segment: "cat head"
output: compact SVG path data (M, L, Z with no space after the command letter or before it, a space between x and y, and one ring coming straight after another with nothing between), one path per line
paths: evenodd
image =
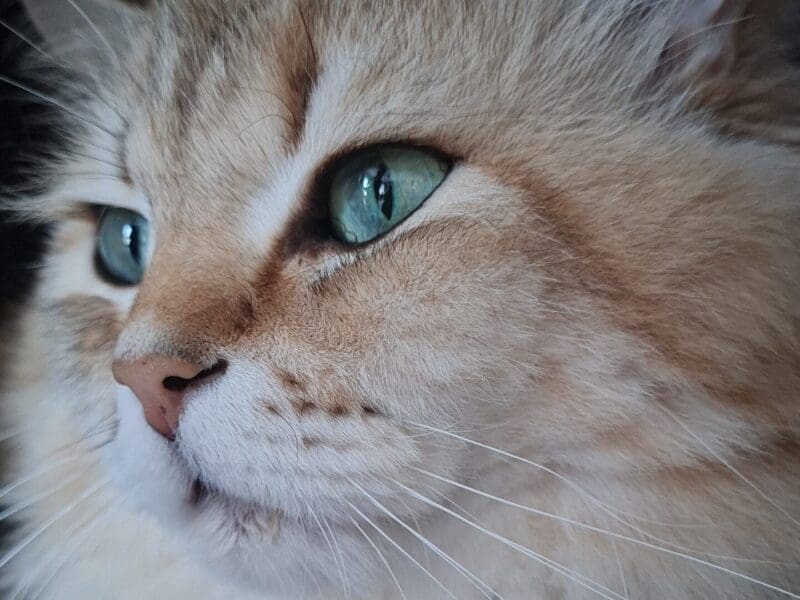
M440 515L402 491L445 492L498 459L480 443L556 464L563 470L614 476L639 470L695 466L715 456L676 426L676 419L696 424L719 455L756 447L797 418L788 399L798 387L797 306L797 128L785 125L797 110L793 73L757 42L764 20L749 21L746 3L719 0L699 2L303 3L191 0L142 6L63 1L28 2L52 54L75 72L56 101L65 109L67 149L50 171L50 190L26 206L55 227L39 290L51 386L79 432L114 414L118 420L114 440L102 450L105 467L126 499L150 512L208 563L262 589L300 590L306 572L337 583L338 561L328 544L333 535L353 578L366 577L377 559L359 529Z

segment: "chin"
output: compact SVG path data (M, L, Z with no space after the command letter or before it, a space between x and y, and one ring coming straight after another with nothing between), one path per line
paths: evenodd
M229 486L198 475L196 462L182 445L180 437L170 441L157 433L146 422L140 403L128 388L117 386L118 433L105 454L106 465L129 510L154 516L166 536L171 537L195 563L221 581L247 590L287 597L332 597L333 589L342 591L341 569L347 563L347 586L369 589L369 573L374 561L370 548L347 514L350 501L345 495L338 504L329 500L326 508L291 498L281 498L264 494L260 497L234 493L224 488ZM396 511L409 510L407 504Z

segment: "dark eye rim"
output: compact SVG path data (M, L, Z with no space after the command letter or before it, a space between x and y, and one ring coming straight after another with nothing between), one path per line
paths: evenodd
M140 284L141 280L137 281L133 281L120 277L112 272L107 266L100 254L99 243L97 237L104 218L109 211L118 209L125 210L130 210L123 207L106 205L91 204L90 208L94 216L96 223L96 235L93 252L93 264L95 271L100 278L105 282L116 287L125 288L135 287Z
M333 180L346 163L382 148L399 148L415 150L429 154L447 166L444 177L431 191L419 207L405 217L408 218L421 207L444 183L461 159L429 143L418 141L405 141L388 140L344 148L330 156L316 169L315 175L310 178L309 209L306 213L309 217L306 222L308 232L319 241L323 241L334 244L340 249L355 250L377 242L392 231L394 227L364 242L354 243L343 241L335 234L332 228L329 202Z

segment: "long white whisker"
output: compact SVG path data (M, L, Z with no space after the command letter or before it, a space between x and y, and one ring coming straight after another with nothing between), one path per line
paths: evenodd
M37 98L62 110L66 113L92 126L115 138L119 138L119 134L107 128L90 118L77 112L53 97L38 91L20 82L0 74L0 81L5 83L20 90L28 93Z
M448 596L454 600L458 600L450 590L424 566L417 560L413 557L361 511L350 502L346 500L351 509L373 528L396 549L405 557L421 570L443 590Z
M4 21L0 19L0 25L17 37L19 39L45 57L53 62L55 62L52 56L48 53L39 45L35 43L28 37L12 26Z
M527 464L545 472L565 483L571 488L583 496L588 498L593 501L596 501L593 495L578 484L561 474L541 464L531 460L468 438L456 433L403 419L402 422L436 433L459 440L471 445L485 449L510 459Z
M471 512L467 510L462 506L454 501L448 496L434 487L430 485L426 484L422 484L430 491L435 494L441 498L446 502L454 506L459 510L465 515L470 518L475 522L479 524L484 525L478 517Z
M310 513L324 537L336 566L342 585L343 591L347 597L349 591L347 585L345 576L337 554L335 553L333 545L316 513L311 506L307 506Z
M0 26L2 26L30 47L35 50L55 65L60 65L70 70L70 65L66 65L63 61L58 60L39 45L35 43L28 37L4 21L0 19ZM117 109L104 100L96 93L88 89L86 91L90 93L96 98L102 102L120 117L121 116Z
M42 476L49 473L62 466L79 460L84 457L78 456L70 456L42 466L31 473L7 485L0 489L0 500L17 489L21 486Z
M775 509L792 522L795 526L800 528L800 522L792 516L732 465L698 436L680 419L670 410L666 406L658 405L662 410L680 426L683 430L738 478L748 486Z
M353 480L349 480L351 484L370 500L374 505L391 519L402 527L427 547L453 567L460 573L485 596L489 600L493 599L491 595L498 596L496 592L476 575L472 573L449 555L405 523L380 503L370 494L355 482Z
M434 478L509 506L535 514L546 517L594 532L599 533L660 552L685 559L740 578L795 598L800 598L799 596L791 592L714 563L680 552L666 548L623 534L604 529L585 523L510 501L442 477L416 467L415 470ZM769 561L752 561L756 562L771 562Z
M622 596L616 592L569 568L510 539L473 522L446 507L415 491L398 481L393 482L412 497L433 507L445 512L451 516L511 548L562 575L581 586L609 600L625 600Z
M406 486L399 482L391 480L411 496L433 507L443 511L483 533L557 572L579 585L609 600L625 600L623 596L579 573L514 541L477 524Z
M406 596L403 589L388 562L381 551L358 523L350 516L348 516L349 519L366 540L376 553L386 568L398 589L403 600L407 600Z
M124 171L125 167L117 163L112 162L90 154L76 150L70 150L69 154L80 157L102 164L106 165L115 169L118 171Z
M106 36L101 31L94 22L83 9L72 0L66 0L87 24L93 31L100 41L104 44L119 66L121 60L115 48L111 44Z
M32 589L32 584L26 586L22 584L18 585L13 592L12 600L16 600L26 593L29 600L37 600L44 593L51 583L90 539L103 522L99 517L108 511L112 501L108 501L87 519L77 522L64 531L64 539L73 540L73 535L81 529L86 528L81 533L80 539L62 556L62 560L57 562L51 560L40 566L38 580L45 569L50 568L50 573L45 579L41 580L39 585L35 592ZM103 542L98 542L97 547Z
M82 475L80 474L75 474L53 487L32 496L23 502L14 505L0 512L0 522L4 521L9 518L53 495L68 486Z
M77 497L77 499L60 510L24 538L9 550L0 560L0 570L4 567L29 545L33 542L53 525L95 494L108 484L111 479L105 479L100 482L90 487Z
M345 584L344 588L345 596L348 600L350 598L350 594L346 564L344 557L335 535L328 522L323 517L322 522L327 529L334 546L335 551L339 559L344 577L343 580Z
M460 440L471 445L485 449L505 457L534 467L553 476L566 484L584 498L595 505L614 519L644 536L669 545L676 546L652 535L626 520L621 518L615 508L603 503L587 490L575 482L552 469L534 461L477 441L456 433L405 420L404 422L416 427ZM678 547L683 550L687 549Z
M612 539L611 544L614 551L615 557L619 572L623 590L623 594L626 600L630 600L628 586L623 564L616 539ZM606 517L606 529L610 526Z
M0 443L2 443L15 438L19 436L28 431L28 427L19 427L21 428L10 429L0 433Z
M398 501L400 501L406 509L412 520L413 520L414 526L417 532L421 531L421 528L415 512L411 510L409 506L404 499L398 497ZM425 563L430 568L430 556L427 545L424 547Z
M83 455L75 455L58 459L51 462L47 462L27 475L19 479L0 488L0 499L13 492L21 486L49 473L58 468L85 458ZM88 430L86 434L82 437L53 451L47 458L50 459L65 451L70 449L77 445L86 441L95 436L103 434L113 430L117 425L115 417L112 415L101 420L94 426ZM90 447L91 451L99 449L109 442L105 441Z

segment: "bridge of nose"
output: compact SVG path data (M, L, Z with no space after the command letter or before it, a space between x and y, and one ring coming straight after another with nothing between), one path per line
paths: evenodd
M238 256L222 256L209 246L190 251L190 232L183 232L156 248L125 325L118 339L113 369L116 380L131 389L143 406L146 418L153 428L165 436L173 435L184 407L185 385L170 385L170 382L188 382L218 362L222 347L239 337L249 326L252 313L247 285L238 284L240 277L246 281L246 276L237 272L237 263L244 263Z

